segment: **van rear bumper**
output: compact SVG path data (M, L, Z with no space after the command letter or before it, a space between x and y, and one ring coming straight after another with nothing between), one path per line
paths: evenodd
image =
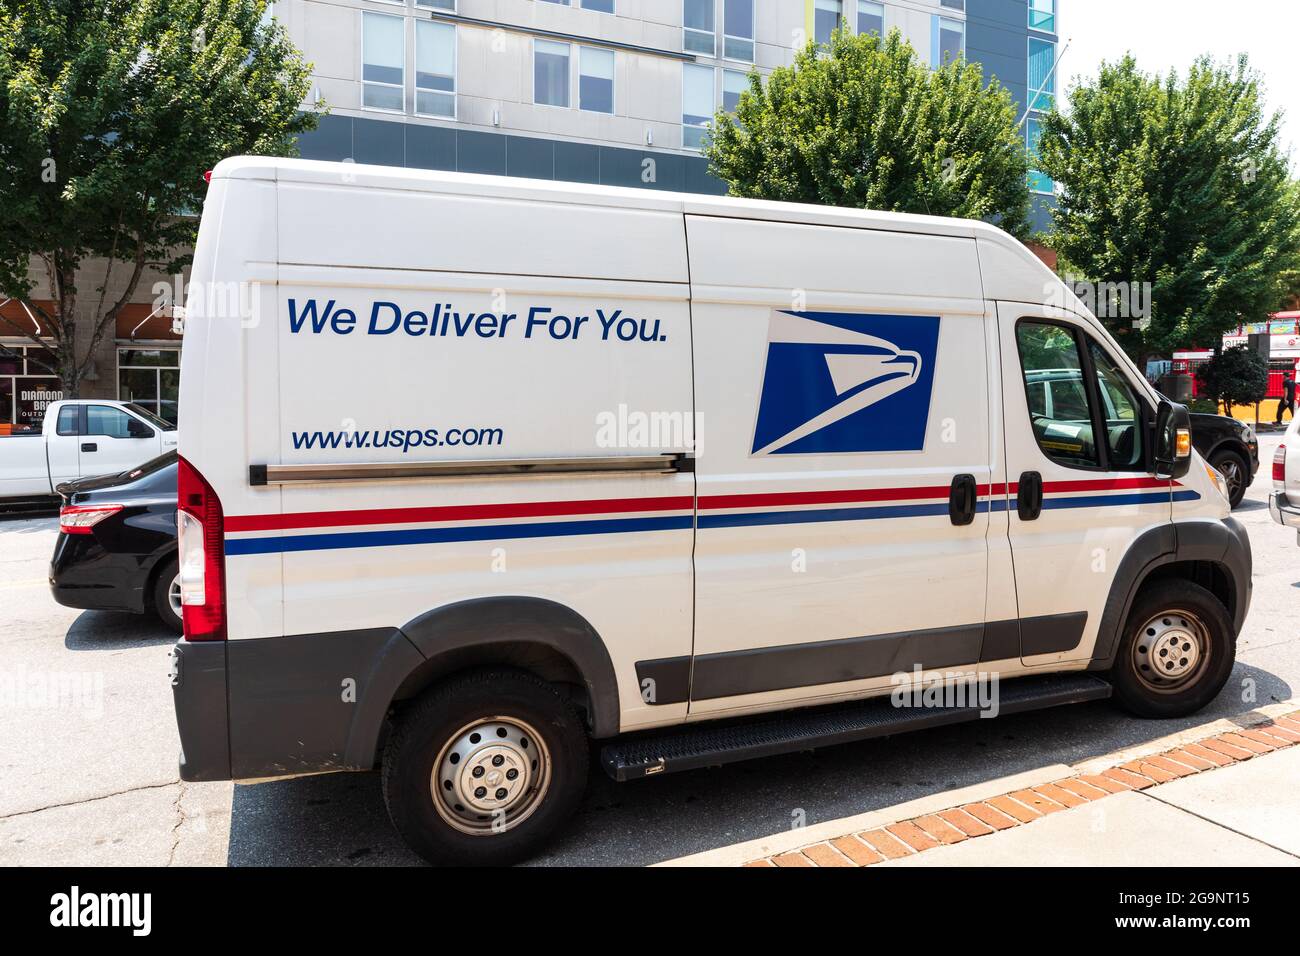
M171 683L181 746L179 769L181 779L188 782L232 780L227 702L227 642L189 642L183 639L174 645Z

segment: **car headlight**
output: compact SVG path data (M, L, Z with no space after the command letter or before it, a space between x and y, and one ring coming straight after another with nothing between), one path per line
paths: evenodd
M1230 494L1226 480L1222 474L1216 469L1208 464L1204 465L1207 474L1215 486L1226 502L1230 502Z

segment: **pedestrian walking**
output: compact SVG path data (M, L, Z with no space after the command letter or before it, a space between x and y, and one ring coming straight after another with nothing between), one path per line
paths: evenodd
M1294 409L1296 394L1296 383L1293 376L1286 376L1283 383L1283 395L1278 404L1276 422L1279 425L1283 424L1283 417L1284 411L1289 411L1294 418Z

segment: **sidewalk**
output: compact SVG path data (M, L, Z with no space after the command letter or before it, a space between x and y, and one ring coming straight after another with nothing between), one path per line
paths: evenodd
M1293 703L1265 708L1242 727L1220 721L1124 752L1070 767L1059 766L847 819L672 861L666 865L743 865L753 867L955 866L1300 865L1300 713Z

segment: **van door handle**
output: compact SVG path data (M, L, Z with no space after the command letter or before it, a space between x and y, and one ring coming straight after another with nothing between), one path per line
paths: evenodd
M954 477L950 489L949 512L951 522L955 526L965 526L971 524L974 520L978 495L976 479L973 475L964 474Z
M1022 474L1020 478L1017 499L1017 507L1019 518L1023 521L1030 521L1035 520L1041 515L1043 499L1043 483L1041 473L1030 471Z
M97 452L97 443L89 442L85 442L81 444L81 452Z

